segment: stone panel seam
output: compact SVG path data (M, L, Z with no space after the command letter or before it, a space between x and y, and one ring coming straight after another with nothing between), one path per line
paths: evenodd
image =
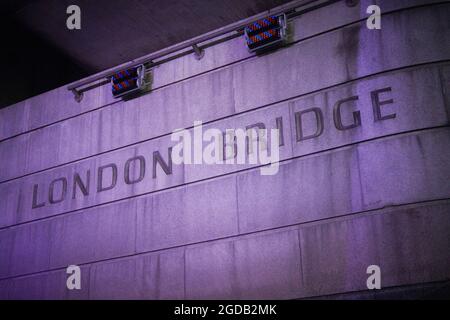
M183 269L183 299L187 299L186 288L186 248L184 248L183 253L183 264L184 262Z
M92 286L93 288L93 282L95 278L95 269L96 269L92 264L88 264L89 268L88 271L89 275L88 282L89 286L88 287L88 299L91 299L91 293L92 295L91 288ZM94 276L93 274L94 272Z
M447 91L448 90L446 86L445 85L446 80L444 76L444 70L445 66L442 66L439 70L438 74L439 74L440 83L442 95L443 102L447 116L447 122L450 123L450 97ZM449 69L450 71L450 66Z
M237 221L238 233L239 235L241 231L240 228L240 222L239 215L240 217L239 210L239 194L238 181L239 175L235 175L235 186L236 204L236 211Z
M0 144L4 141L12 139L22 135L48 127L64 121L68 120L108 107L124 101L118 100L106 104L69 117L65 118L28 130L0 140ZM223 69L235 64L238 64L251 59L258 58L255 54L218 67L169 83L152 89L152 92L189 80ZM347 27L365 22L366 18L356 20L318 33L292 42L288 46L281 49L282 50L294 45L310 40L328 33L334 32ZM448 0L436 3L426 4L402 8L381 13L382 16L386 16L399 13L403 11L407 11L417 9L424 7L430 7L442 5L449 5Z
M302 247L301 234L300 236L301 231L300 226L299 226L296 233L298 240L299 249L298 247L299 252L300 266L299 264L300 270L301 281L300 285L302 286L304 285L303 281L304 277L304 269L303 264ZM299 288L302 290L303 290L303 288Z
M250 168L248 168L226 173L215 176L192 181L172 186L135 195L85 207L77 209L70 210L53 215L27 221L6 226L0 227L0 231L14 228L20 226L42 221L51 220L51 219L75 213L79 213L86 210L109 205L111 204L124 202L129 200L160 193L165 191L172 190L205 182L212 181L217 179L234 175L238 175L247 172L258 169L265 165L261 165ZM318 151L303 155L296 156L281 160L276 163L282 164L294 160L317 156L326 153L369 143L373 141L377 141L387 139L398 136L405 136L419 132L426 132L450 128L450 125L442 125L433 127L411 130L368 139Z
M440 280L436 281L431 281L423 283L421 282L410 284L405 284L394 286L382 287L382 290L371 290L349 291L345 291L338 293L331 294L325 295L314 296L300 297L296 299L291 300L297 300L320 299L325 299L329 298L333 299L333 297L339 298L345 295L356 294L375 294L379 293L383 293L385 289L390 290L398 288L404 289L405 288L412 288L417 287L417 285L423 286L432 285L439 285L439 284L443 285L450 284L449 280Z
M352 84L352 83L395 72L423 67L437 67L443 64L449 63L450 59L436 61L423 63L391 69L384 70L380 72L357 78L333 85L312 91L307 93L294 96L248 110L237 113L212 120L203 122L202 125L208 125L217 122L260 110L271 107L275 105L287 102L291 100L297 99L329 90ZM53 166L43 169L31 172L26 174L0 181L0 184L3 184L47 171L73 164L92 158L117 151L138 145L147 142L170 136L171 132L135 142L130 144L115 148L77 159ZM191 130L195 127L193 126L182 128L186 130Z
M4 142L5 141L13 139L23 135L27 134L46 128L52 126L61 122L63 122L91 113L102 109L119 103L123 101L117 100L101 106L91 109L85 111L65 118L58 120L52 122L32 129L13 135L2 139L0 139L0 143Z
M336 215L336 216L309 221L280 226L253 231L248 232L236 235L226 236L202 241L192 242L174 246L139 252L139 253L91 261L80 263L77 266L89 266L91 270L92 266L106 262L130 258L143 255L163 253L170 250L174 250L183 248L185 253L187 248L194 246L221 241L229 241L235 239L263 234L275 231L286 231L290 229L296 229L336 221L341 221L350 217L355 218L361 217L370 214L387 214L394 209L400 209L404 207L439 204L442 203L450 203L450 198L442 198L438 199L435 199L423 201L404 203L392 205L388 205L378 208L370 209L346 214ZM29 273L16 275L9 277L0 278L0 281L19 278L51 272L64 270L66 267L60 267Z

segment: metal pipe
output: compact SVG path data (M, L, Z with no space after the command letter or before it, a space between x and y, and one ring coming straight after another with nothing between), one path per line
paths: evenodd
M81 89L77 89L79 88L103 79L111 77L115 73L121 70L131 68L141 64L149 63L151 61L176 52L185 49L190 48L191 53L193 46L198 46L198 44L231 32L240 32L240 30L253 21L266 17L268 15L275 15L287 12L312 3L318 2L320 0L296 0L269 10L264 12L229 25L179 43L128 62L93 75L75 82L67 86L67 89L74 92L74 94L86 91L97 86L95 85L89 86L89 88Z

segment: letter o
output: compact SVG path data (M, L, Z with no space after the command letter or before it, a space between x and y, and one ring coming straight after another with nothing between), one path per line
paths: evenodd
M145 158L142 156L137 156L127 160L125 166L124 175L125 183L128 184L134 184L139 182L142 181L145 175ZM130 164L135 161L139 160L139 176L137 179L131 180L130 177Z

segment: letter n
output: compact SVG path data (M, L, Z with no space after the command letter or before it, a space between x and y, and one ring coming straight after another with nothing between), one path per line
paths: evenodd
M157 165L159 162L159 164L165 173L167 175L172 174L172 160L171 156L172 152L172 148L171 146L168 150L168 163L166 163L159 152L160 151L154 151L153 154L153 178L154 180L157 176L157 172L156 174L157 169Z
M82 180L79 174L77 173L75 173L74 177L73 186L72 199L75 199L76 197L76 192L77 186L83 194L85 196L89 195L90 181L90 170L87 170L86 175L86 179L85 184Z

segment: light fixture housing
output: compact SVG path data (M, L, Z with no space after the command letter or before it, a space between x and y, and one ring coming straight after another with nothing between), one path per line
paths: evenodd
M250 52L260 52L275 48L283 44L286 39L287 33L286 14L282 14L280 15L273 15L256 21L244 28L245 37L248 48Z
M122 70L116 73L111 76L111 88L114 99L115 98L123 97L133 93L137 93L144 90L147 84L145 80L146 69L144 65L140 65L133 68Z

